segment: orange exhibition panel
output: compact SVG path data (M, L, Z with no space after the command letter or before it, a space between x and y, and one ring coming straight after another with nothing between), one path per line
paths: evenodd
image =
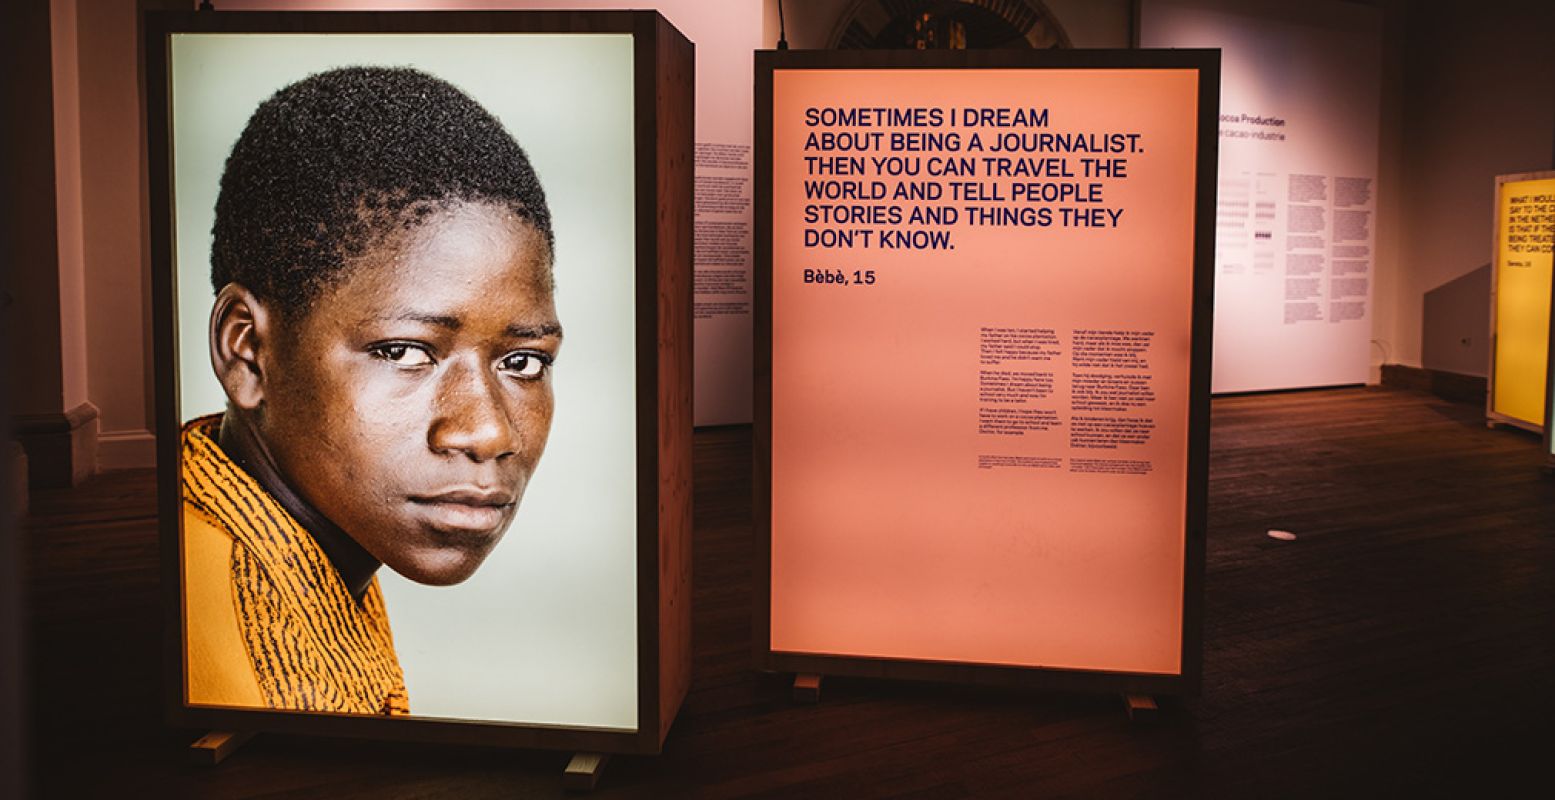
M1186 68L777 69L771 81L771 237L770 650L779 653L1174 676L1184 671L1196 257L1202 73Z

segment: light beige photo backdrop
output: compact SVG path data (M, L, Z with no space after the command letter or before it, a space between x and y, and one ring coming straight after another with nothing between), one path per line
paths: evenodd
M180 414L184 420L222 410L226 400L210 368L206 331L213 295L209 277L210 234L221 169L251 112L273 92L308 75L346 65L412 66L456 84L499 118L525 149L543 183L555 223L557 306L567 337L555 371L556 410L550 442L510 531L475 577L457 587L425 588L384 569L379 573L416 716L626 729L637 726L636 534L632 37L625 35L180 35L172 43Z

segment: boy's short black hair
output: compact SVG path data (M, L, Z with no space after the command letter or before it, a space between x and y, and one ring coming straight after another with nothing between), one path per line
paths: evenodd
M300 317L321 289L338 277L347 260L361 255L385 234L411 227L433 211L461 201L488 202L506 207L535 226L554 248L550 215L542 188L524 151L496 118L454 85L415 69L357 66L318 73L281 89L256 108L226 162L216 206L211 262L211 282L218 291L228 283L239 283L292 319Z

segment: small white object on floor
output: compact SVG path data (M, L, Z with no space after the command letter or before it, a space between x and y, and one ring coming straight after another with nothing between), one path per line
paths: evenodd
M1271 538L1283 541L1293 541L1297 538L1295 534L1289 531L1276 529L1269 529L1266 534Z

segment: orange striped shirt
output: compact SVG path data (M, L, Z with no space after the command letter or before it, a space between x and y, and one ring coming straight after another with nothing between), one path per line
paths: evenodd
M184 427L182 454L183 535L189 703L219 705L258 705L274 709L371 714L408 714L408 697L378 582L375 576L359 604L316 541L246 472L227 457L214 440L222 417L218 415L194 420ZM219 579L230 584L231 609L223 608Z

